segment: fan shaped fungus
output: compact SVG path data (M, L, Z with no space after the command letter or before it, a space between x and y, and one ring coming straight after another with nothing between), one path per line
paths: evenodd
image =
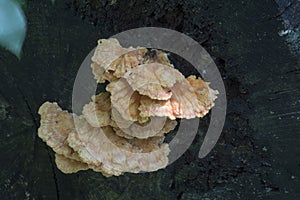
M126 172L137 173L142 171L150 172L167 167L168 162L168 155L170 151L168 144L164 142L164 135L175 129L177 123L176 118L183 118L189 119L206 115L214 105L214 101L217 97L218 91L211 89L208 83L193 75L186 78L171 64L166 53L156 49L149 50L142 47L135 48L131 47L127 48L122 47L116 39L100 39L93 55L91 66L94 76L98 83L109 81L106 90L93 96L91 102L83 107L82 115L78 116L62 110L57 103L45 102L38 111L41 117L41 124L38 130L38 136L49 146L54 150L57 167L64 173L73 173L83 170L91 169L108 177L113 175L118 176Z

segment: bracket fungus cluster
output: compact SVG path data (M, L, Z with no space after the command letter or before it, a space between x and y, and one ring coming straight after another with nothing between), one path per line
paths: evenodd
M205 116L214 105L214 101L217 97L218 91L211 89L208 83L193 75L186 78L171 64L166 53L159 50L149 50L142 47L123 48L116 39L99 39L92 61L91 68L97 83L107 82L106 90L92 97L91 103L85 105L80 116L62 110L57 103L45 102L38 111L41 116L41 125L37 132L39 136L55 153L55 160L58 168L65 173L74 173L81 170L91 169L106 176L118 176L126 172L134 173L155 171L166 167L168 163L168 155L170 151L168 144L164 142L164 135L176 128L178 118L184 118L188 119Z

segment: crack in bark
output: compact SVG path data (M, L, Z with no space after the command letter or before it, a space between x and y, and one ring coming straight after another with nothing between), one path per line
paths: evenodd
M17 89L21 95L23 100L25 103L27 107L29 113L36 129L38 129L38 124L35 118L30 105L29 104L26 97L22 91L18 86L17 87L16 85Z
M57 177L56 175L54 163L52 158L51 155L50 151L47 146L45 146L47 151L47 155L48 154L51 165L52 173L53 173L53 177L55 185L56 193L57 200L61 199L60 198L60 196L58 184Z
M285 6L283 10L276 15L268 18L268 20L272 20L277 18L283 15L295 2L294 0L293 2L289 2L288 5Z
M11 74L8 75L12 78L12 82L15 87L18 91L22 98L22 99L25 103L30 116L37 131L38 127L38 124L34 116L34 114L30 105L26 97L18 85L16 84L15 79ZM50 162L53 175L54 182L55 184L56 194L57 200L61 199L60 198L60 195L58 185L58 183L55 171L55 165L53 160L51 156L51 154L47 146L45 146L46 148L47 153L49 157ZM35 134L34 137L34 142L36 145L37 139L37 134Z
M56 194L57 200L59 200L60 199L58 183L55 170L55 165L53 160L51 156L51 154L47 146L45 146L47 153L49 157L50 162L52 171L54 183L55 183ZM35 118L30 105L26 97L22 91L17 85L16 87L17 89L21 95L26 105L33 122L36 129L37 131L38 127L38 124ZM35 134L34 137L34 143L36 143L37 139L37 134Z

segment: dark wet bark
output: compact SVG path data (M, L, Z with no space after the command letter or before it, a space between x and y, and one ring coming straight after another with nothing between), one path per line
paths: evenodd
M25 13L28 20L28 31L21 61L1 49L0 62L1 71L0 78L0 125L1 129L0 142L1 171L0 176L0 191L2 199L168 199L295 199L299 198L300 159L299 155L300 119L299 65L295 56L277 32L283 29L279 15L275 2L268 0L260 1L220 1L214 0L192 1L137 1L91 1L67 0L54 3L41 1L27 1L25 8ZM185 154L171 166L157 172L141 174L126 174L120 177L104 178L101 174L88 171L70 175L63 174L55 166L53 152L37 136L37 128L39 124L38 108L45 101L56 101L65 109L70 109L72 89L77 70L85 57L96 44L97 38L105 38L124 30L145 26L157 26L171 28L182 32L192 37L204 46L212 56L220 70L226 86L228 101L228 109L225 127L218 144L208 156L201 160L197 157L205 132L209 123L209 116L200 121L199 133L193 144ZM182 64L186 76L193 71L188 64L183 62L175 55L170 58L176 64Z

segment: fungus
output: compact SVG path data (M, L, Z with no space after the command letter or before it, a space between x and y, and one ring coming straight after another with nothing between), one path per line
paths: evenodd
M143 62L144 64L155 63L161 63L159 64L167 65L174 68L173 64L171 64L169 58L168 59L168 54L162 51L155 49L153 49L149 51L145 54L144 62Z
M177 118L184 118L189 119L197 117L201 117L205 116L208 112L214 105L214 101L217 97L218 91L209 88L209 83L204 82L201 78L196 79L196 76L190 76L189 78L178 81L171 87L172 95L170 99L163 101L150 98L146 96L143 96L140 101L140 106L139 108L141 117L148 116L166 116L173 120Z
M111 39L102 39L98 40L98 44L95 50L95 52L92 58L92 60L95 64L96 63L106 70L108 70L110 66L111 63L119 58L119 57L128 52L135 50L136 49L131 47L129 48L124 48L120 45L118 40L113 38L109 38Z
M143 63L144 57L147 51L147 49L145 48L139 48L135 50L134 50L122 55L117 59L112 62L107 70L109 70L113 75L114 76L118 78L123 77L126 72L131 69Z
M208 83L193 75L186 78L171 64L166 53L155 49L149 50L142 47L135 48L131 47L127 48L122 47L116 39L100 39L93 55L91 66L94 76L98 83L109 82L105 90L92 97L92 101L83 107L82 115L78 116L63 110L55 103L45 102L40 108L38 112L41 116L41 125L38 130L38 136L49 146L54 150L57 167L64 173L75 173L81 170L91 169L96 172L100 172L105 176L119 176L126 172L134 173L155 171L166 167L168 163L168 155L170 151L168 144L164 142L164 135L175 129L177 123L176 118L184 118L189 119L206 115L213 106L219 92L210 88Z
M170 62L166 53L156 49L150 50L145 49L147 48L141 47L135 48L131 47L127 48L123 48L116 39L112 38L108 39L100 39L94 53L91 66L94 77L98 83L104 83L107 79L107 81L111 82L119 78L123 77L125 73L129 70L138 66L142 64L159 63L170 66L170 67L174 67Z
M166 116L173 120L177 118L184 118L189 119L197 117L203 117L202 112L204 111L204 107L199 104L195 93L191 85L184 79L184 80L175 83L173 87L171 88L172 94L171 98L168 100L160 100L152 99L144 95L140 102L141 106L139 108L141 116Z
M131 47L129 48L123 48L116 39L112 38L108 39L102 39L98 40L98 44L95 50L95 52L92 58L92 64L91 66L94 76L98 83L104 83L106 79L110 82L117 78L122 77L125 72L129 69L135 67L143 62L143 56L146 54L147 50L146 48L140 48L136 49Z
M118 136L110 126L99 128L92 127L83 116L76 116L72 117L72 114L62 110L56 103L51 103L47 102L40 107L41 123L39 130L39 135L56 153L56 162L59 169L65 173L71 173L90 168L95 171L102 172L107 176L112 175L120 175L126 172L154 171L165 167L168 162L167 156L169 152L168 144L162 143L164 138L160 137L151 138L146 140L135 139L129 140ZM74 121L77 124L75 129Z
M150 121L152 122L155 120L159 122L154 122L153 124L149 123L145 125L137 124L136 122L132 124L127 128L121 128L117 126L113 128L116 134L120 136L128 139L137 138L141 139L145 139L156 136L164 136L165 133L169 133L170 131L174 130L177 125L177 121L168 119L166 120L161 119L161 117L152 117L155 119Z
M151 99L166 100L170 99L172 95L171 89L174 84L178 81L184 79L184 76L177 70L166 65L158 63L152 63L148 64L144 64L130 70L126 73L124 77L127 81L134 91L138 91L139 94L149 96Z
M162 142L162 137L158 138L146 140L133 139L129 140L116 135L111 126L99 128L95 128L91 126L82 118L77 118L78 127L77 131L71 132L68 138L68 143L79 155L82 160L86 163L93 166L98 166L101 172L110 175L115 175L117 176L127 172L137 173L141 171L155 171L165 167L168 162L169 149L168 144Z
M82 170L86 170L90 168L88 166L87 164L80 161L75 160L71 159L59 154L55 154L55 162L57 166L57 168L61 170L62 172L67 174L71 173L75 173Z
M73 118L72 114L71 114L66 111L64 111L55 103L46 102L40 107L38 112L41 116L40 126L38 130L38 136L49 146L57 153L66 157L69 158L80 161L78 155L73 149L68 146L67 142L67 138L69 134L74 128Z
M111 83L107 85L106 90L111 93L111 101L112 107L116 109L121 115L124 119L132 121L137 121L139 116L139 110L138 112L140 94L139 96L137 92L134 92L130 85L128 83L125 79L122 78L118 80Z
M92 97L92 102L91 102L83 107L83 109L82 113L85 118L88 122L88 123L94 127L100 127L107 126L111 124L111 109L110 94L107 92L103 92Z
M216 95L220 93L216 90L211 89L209 86L210 83L204 81L200 78L197 79L196 76L192 75L188 77L187 80L191 85L193 88L198 100L199 104L201 104L205 107L206 111L205 115L214 105L214 102L218 96Z

